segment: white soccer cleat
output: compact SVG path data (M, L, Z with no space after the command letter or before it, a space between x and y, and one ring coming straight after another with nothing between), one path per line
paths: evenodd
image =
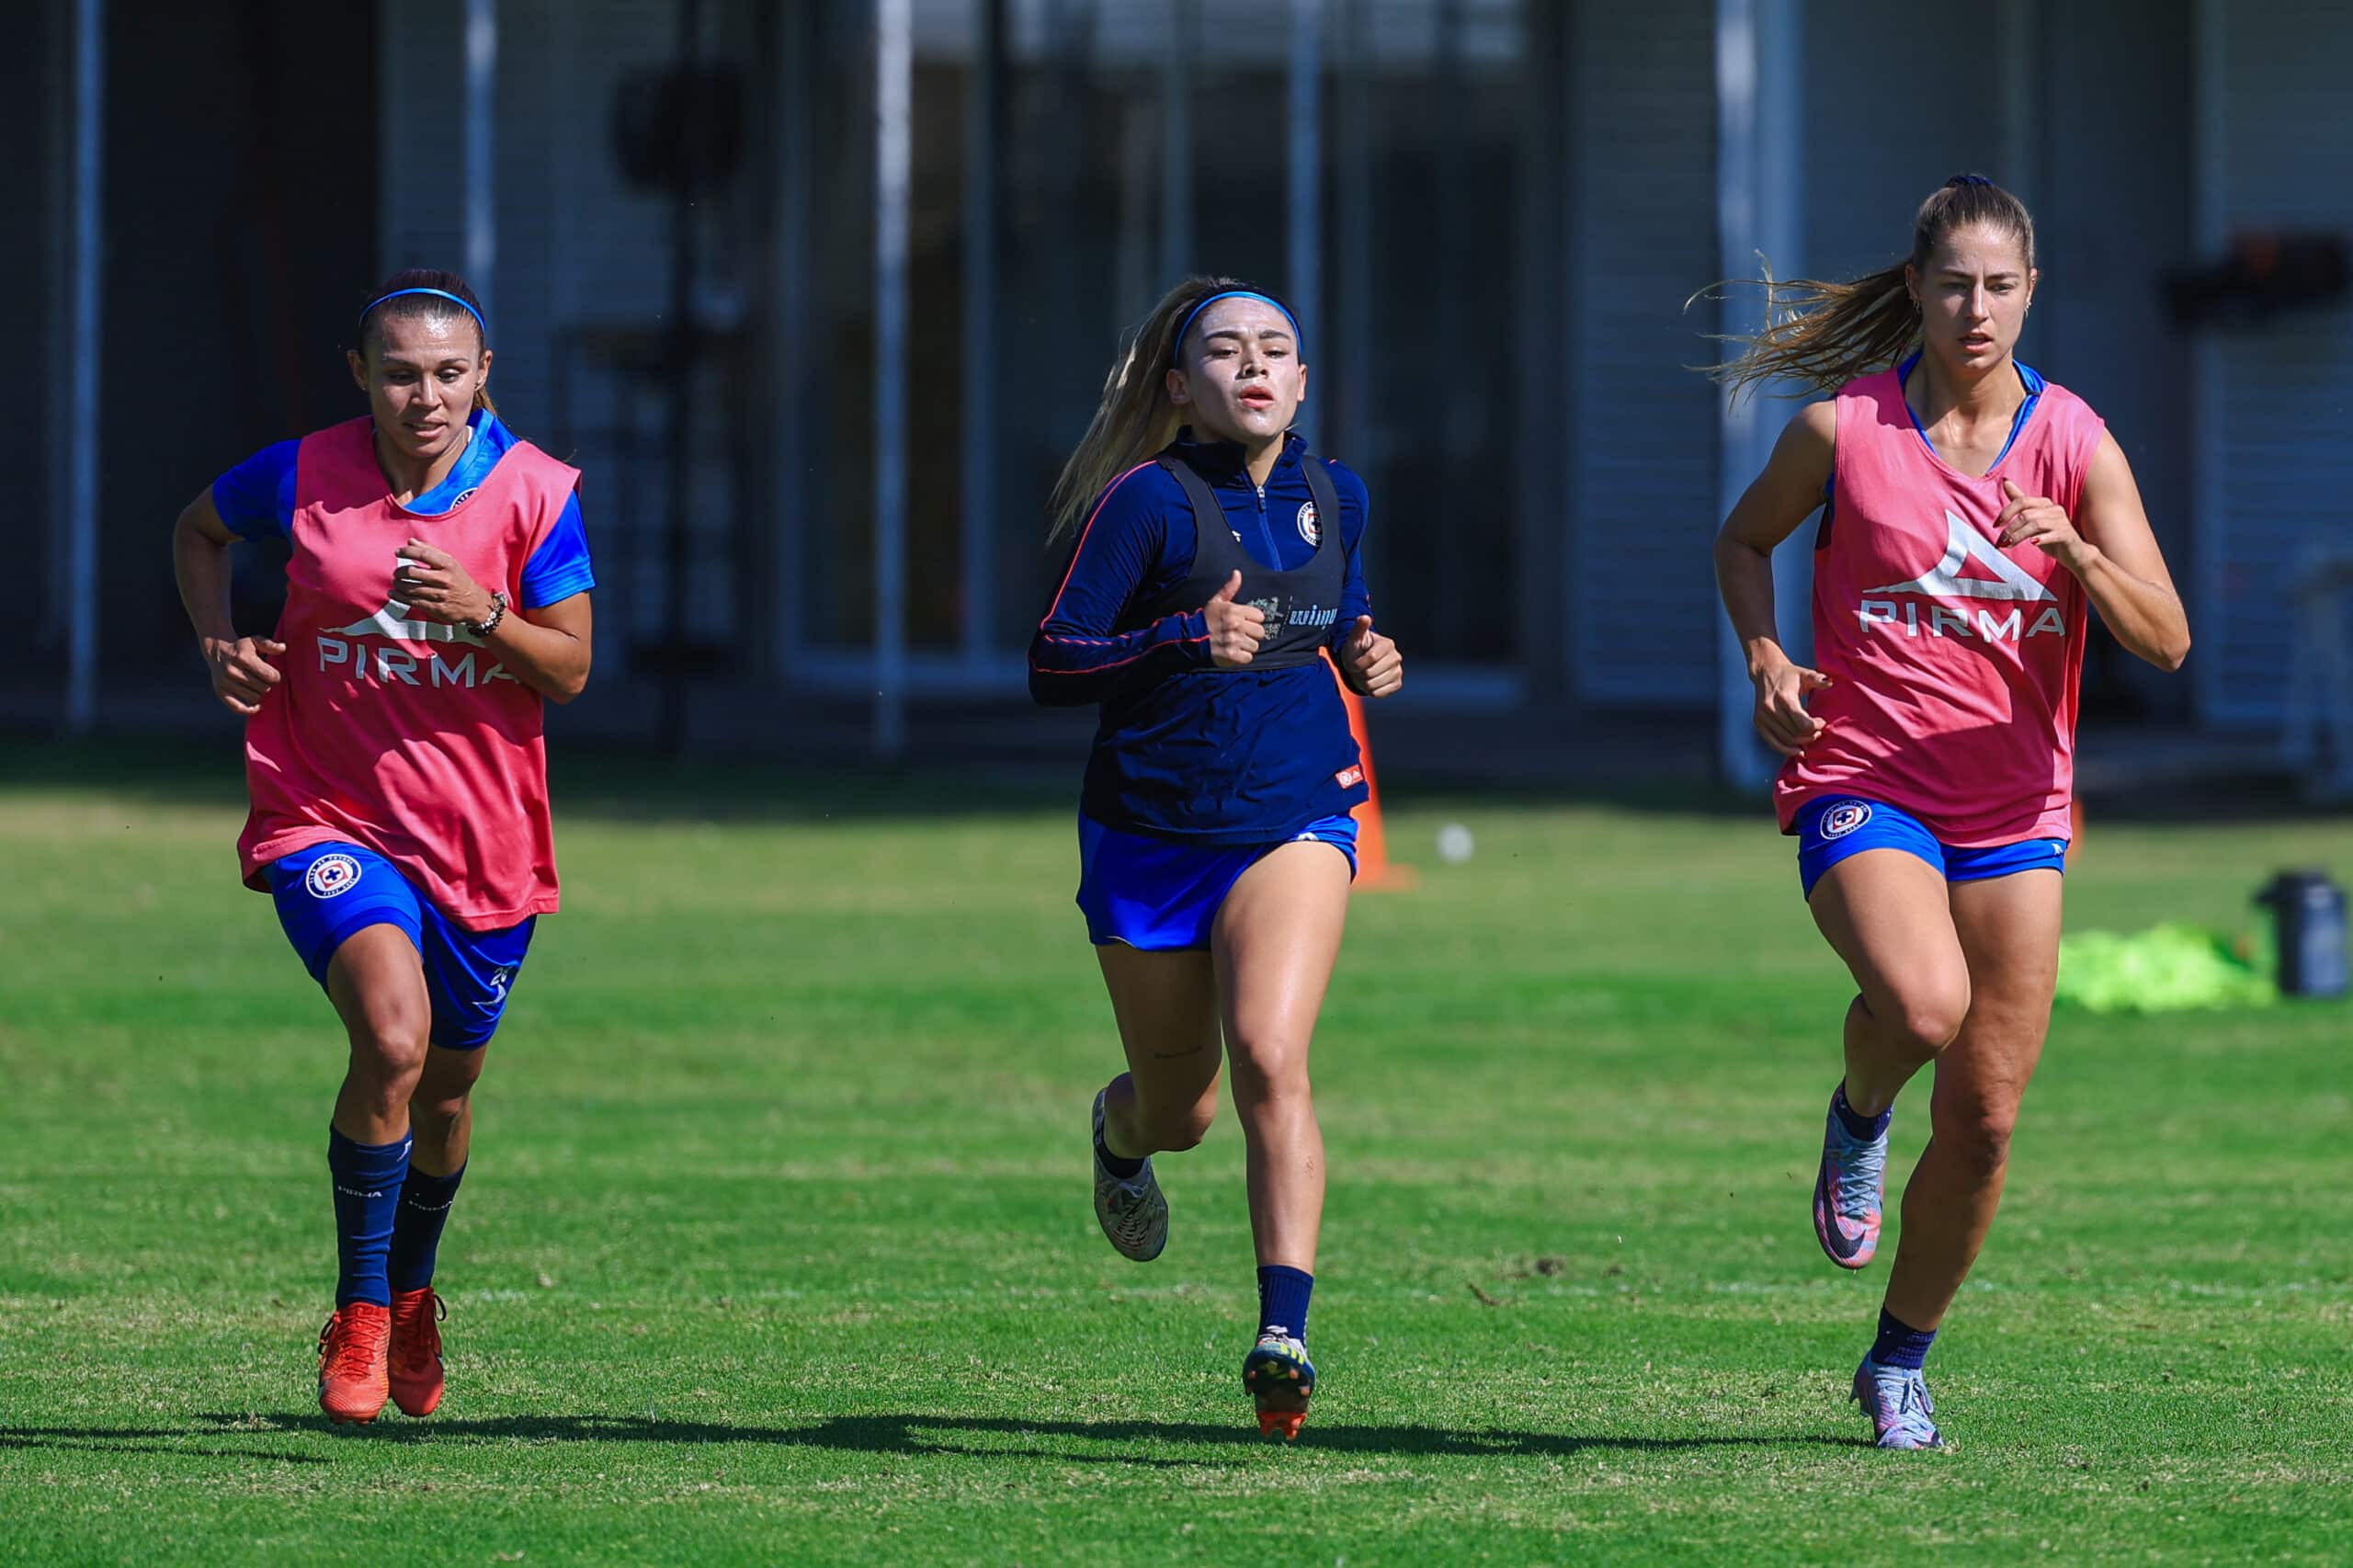
M1921 1450L1944 1448L1941 1437L1932 1419L1933 1404L1920 1369L1882 1367L1867 1356L1859 1367L1853 1381L1851 1401L1859 1403L1873 1424L1875 1446L1886 1449Z
M1169 1212L1148 1157L1134 1176L1123 1179L1109 1173L1092 1153L1095 1211L1104 1233L1117 1251L1132 1261L1148 1262L1157 1257L1166 1244ZM1108 1090L1099 1092L1093 1108L1090 1150L1100 1145Z

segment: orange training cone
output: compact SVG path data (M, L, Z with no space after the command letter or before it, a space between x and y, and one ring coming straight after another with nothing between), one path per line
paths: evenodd
M1392 863L1387 858L1379 792L1366 726L1363 701L1340 676L1336 662L1332 667L1348 718L1350 731L1358 744L1369 798L1352 810L1358 830L1357 849L1358 873L1353 886L1362 891L1405 891L1419 881L1416 868Z

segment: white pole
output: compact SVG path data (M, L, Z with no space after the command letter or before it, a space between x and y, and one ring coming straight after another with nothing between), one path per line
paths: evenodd
M995 606L995 546L993 523L995 425L991 418L995 279L996 71L1004 17L1004 0L974 0L976 10L973 48L968 65L964 147L963 350L961 422L963 433L960 517L962 588L963 650L966 662L977 668L988 656Z
M2200 727L2210 727L2236 715L2221 653L2233 631L2224 596L2233 549L2244 542L2234 538L2228 494L2223 416L2229 403L2231 362L2217 334L2211 328L2190 332L2191 432L2190 609L2210 651L2190 664L2194 717ZM2228 82L2229 0L2195 0L2193 17L2192 253L2203 260L2222 256L2231 224Z
M1288 302L1301 323L1302 333L1320 330L1321 106L1320 102L1322 0L1292 0L1288 95L1289 135L1287 280Z
M466 0L465 60L466 63L464 153L466 181L464 264L466 278L487 311L494 308L494 271L496 257L495 152L496 64L498 46L497 0Z
M807 640L803 605L807 511L800 490L805 444L801 380L807 350L807 217L812 154L805 86L811 80L809 20L801 12L779 9L773 20L776 53L769 69L778 108L772 163L775 239L769 252L773 307L767 353L770 392L769 502L777 531L770 565L770 601L777 608L769 672L780 682L793 679Z
M68 732L85 734L94 725L97 701L98 483L99 479L103 169L104 0L76 0L74 15L74 153L71 392L72 429L67 474L69 674L65 714Z
M1336 304L1329 321L1313 324L1321 340L1313 365L1320 409L1314 421L1320 451L1345 455L1353 465L1370 466L1377 456L1371 438L1375 421L1365 391L1371 385L1372 297L1374 202L1370 19L1366 0L1344 0L1337 108L1336 216L1341 245L1336 263Z
M1760 166L1757 210L1759 248L1777 264L1779 277L1804 276L1802 241L1805 199L1803 0L1760 0L1758 117ZM1810 665L1815 655L1812 613L1814 551L1813 531L1803 528L1776 551L1774 562L1777 601L1785 645L1795 658ZM1751 427L1748 466L1752 472L1761 471L1779 437L1774 419L1764 418ZM1795 403L1782 402L1770 405L1777 415L1795 413Z
M1163 57L1164 124L1162 155L1159 290L1165 290L1196 269L1192 228L1192 56L1198 42L1198 0L1170 0L1167 12L1169 35Z
M1761 252L1781 278L1795 275L1802 204L1798 115L1802 92L1799 0L1717 0L1716 51L1719 133L1717 197L1721 275L1728 278L1756 278ZM1718 757L1723 779L1741 790L1761 790L1772 778L1777 761L1756 738L1751 722L1754 696L1739 641L1720 615ZM1718 512L1727 516L1769 454L1785 405L1749 392L1736 402L1728 392L1720 400ZM1774 555L1776 608L1786 648L1801 661L1811 658L1810 634L1790 635L1789 629L1810 629L1811 536L1802 528ZM1731 290L1718 308L1715 330L1727 334L1752 334L1768 319L1754 290Z
M874 450L874 701L871 744L877 756L895 759L904 748L905 403L904 355L911 136L912 56L910 0L876 0L876 181L873 434Z
M2001 117L2000 169L1984 171L2031 206L2039 203L2044 188L2035 155L2039 144L2038 101L2044 64L2039 45L2040 9L2034 0L2001 0L1996 29L1999 41Z

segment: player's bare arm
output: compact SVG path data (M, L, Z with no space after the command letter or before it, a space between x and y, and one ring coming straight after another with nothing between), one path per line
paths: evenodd
M1752 722L1764 743L1783 756L1795 755L1822 732L1824 722L1806 710L1805 697L1830 685L1826 676L1790 661L1779 641L1771 563L1772 551L1820 507L1834 468L1835 404L1819 401L1802 409L1785 427L1765 469L1744 493L1720 530L1713 552L1719 589L1741 644L1756 693Z
M2111 633L2133 654L2162 669L2179 670L2188 654L2189 634L2186 611L2149 523L2130 463L2112 433L2104 432L2086 475L2077 517L2072 519L2048 497L2029 495L2014 484L2005 485L2009 503L1996 521L2002 548L2033 543L2060 560L2080 581Z

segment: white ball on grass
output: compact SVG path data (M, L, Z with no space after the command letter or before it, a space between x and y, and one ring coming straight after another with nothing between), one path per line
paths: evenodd
M1474 851L1475 846L1472 833L1467 825L1460 823L1449 823L1439 829L1437 835L1437 851L1441 860L1449 864L1458 864L1470 860Z

